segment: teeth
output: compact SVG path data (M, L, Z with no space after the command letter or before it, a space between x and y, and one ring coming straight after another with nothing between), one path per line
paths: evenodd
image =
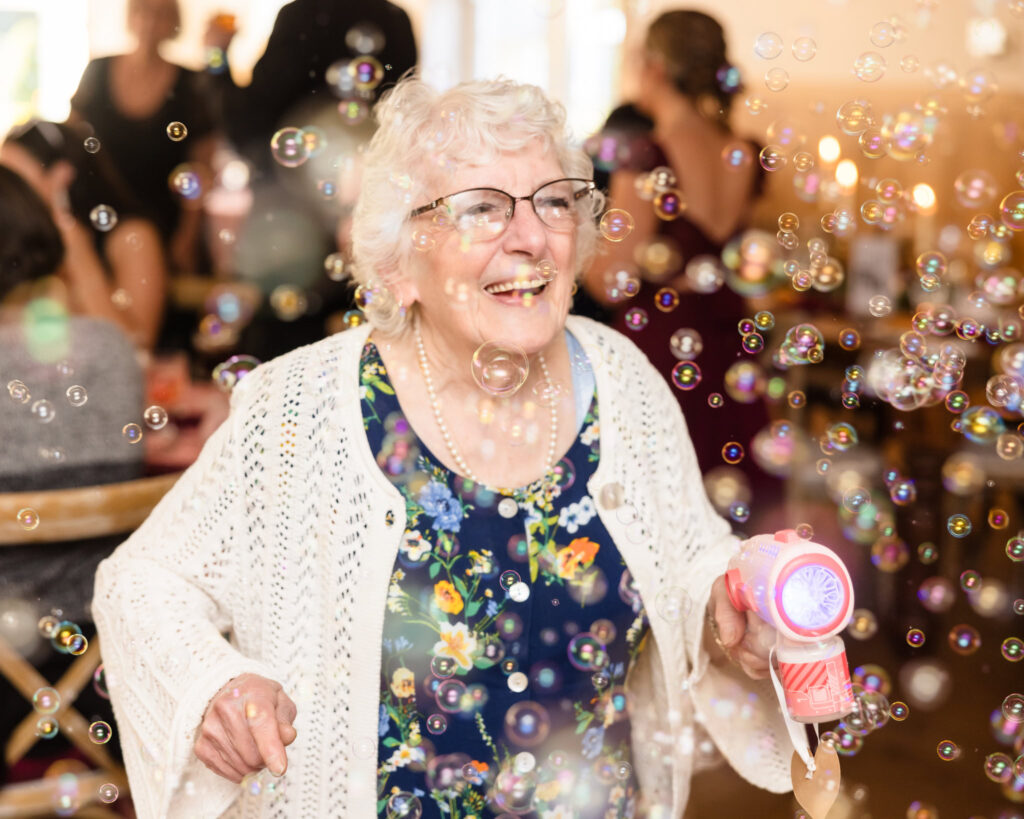
M530 290L537 289L549 283L543 279L539 279L528 282L510 282L502 284L491 285L484 288L486 292L493 294L508 292L515 290Z

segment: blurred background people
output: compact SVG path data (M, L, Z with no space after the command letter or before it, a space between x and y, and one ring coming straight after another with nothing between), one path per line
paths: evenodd
M87 135L75 126L47 122L34 122L13 130L0 147L0 162L20 175L46 203L66 249L60 276L66 286L71 312L108 320L123 330L138 347L149 350L156 344L162 322L166 298L166 267L160 235L146 211L123 185L102 153L91 154L83 145Z
M94 59L87 65L72 101L72 118L88 123L103 152L136 200L145 204L167 250L169 262L175 270L194 274L202 265L202 213L199 200L200 188L206 183L216 142L209 108L199 82L200 74L164 59L160 47L177 36L181 17L177 0L127 0L127 29L135 39L135 48L127 53Z
M609 253L598 256L584 276L585 295L611 312L611 324L631 336L665 378L671 381L672 368L683 358L694 358L703 374L701 391L674 390L690 427L702 473L723 465L722 446L729 441L740 442L749 452L751 439L770 420L763 401L743 405L725 398L725 408L708 406L708 392L722 392L727 369L742 356L737 343L737 323L753 313L744 298L726 285L709 294L694 291L683 272L688 262L703 255L719 259L726 243L748 225L763 180L760 166L751 161L759 149L738 137L730 128L729 116L735 89L727 86L720 77L730 69L723 29L715 19L698 11L674 10L662 14L650 24L636 66L639 94L634 103L613 110L599 136L612 142L617 163L596 163L611 172L598 182L607 182L611 206L628 211L636 225L624 240L609 244ZM680 190L686 209L674 218L659 218L649 189L645 196L640 186L655 168L668 168L676 181L668 187ZM738 465L752 484L755 509L769 508L781 498L781 484L746 457ZM667 274L646 264L643 252L657 239L679 255ZM673 351L672 336L683 327L697 331L704 351ZM637 269L643 279L635 297L626 301L616 274ZM738 146L749 160L734 170L722 161L723 151ZM656 294L667 286L678 294L678 306L667 311L656 303ZM640 329L626 319L628 311L644 309L648 323Z
M8 394L0 403L0 428L4 431L0 453L0 493L69 488L129 480L142 475L144 453L121 434L124 425L140 419L144 384L132 343L114 322L74 312L67 274L67 234L55 224L50 207L27 181L9 168L0 165L0 369ZM35 621L54 610L79 624L90 640L93 632L89 607L96 565L115 548L119 536L40 545L0 547L0 606ZM36 633L34 640L14 646L49 679L56 680L75 657L57 652ZM70 751L61 738L37 746L9 773L0 757L0 782L34 777L38 766ZM0 736L5 737L33 709L0 674ZM109 704L87 689L79 707L111 720Z

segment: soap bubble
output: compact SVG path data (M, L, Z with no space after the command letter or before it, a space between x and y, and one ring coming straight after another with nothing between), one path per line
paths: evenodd
M56 416L54 405L48 399L41 399L34 402L31 407L31 414L41 423L47 424L53 421Z
M34 692L32 700L34 709L39 713L45 715L49 715L54 713L60 708L61 698L59 692L53 687L45 686L38 689Z
M686 205L682 198L681 192L674 189L661 192L657 195L653 202L654 211L657 217L664 221L671 221L679 217L686 210Z
M100 140L95 137L91 136L85 139L83 144L86 151L91 154L95 154L100 150L101 146Z
M103 232L107 232L113 229L118 222L118 216L114 208L108 205L101 204L92 208L89 215L90 221L94 228Z
M744 448L738 442L732 441L725 444L722 449L722 457L725 462L733 465L739 463L744 458Z
M363 92L371 91L377 87L384 77L385 70L383 65L374 56L364 55L350 61L347 69L356 90Z
M964 656L972 654L980 648L981 644L981 637L978 631L974 627L967 624L958 624L951 629L949 633L948 639L950 647L957 653Z
M607 240L613 242L619 242L625 239L632 233L635 223L633 218L627 211L620 209L610 209L603 214L599 224L600 233Z
M916 269L919 276L932 275L941 278L946 274L948 267L948 262L946 256L942 253L938 251L929 251L919 255L916 261Z
M1003 701L1001 707L1002 714L1006 719L1017 722L1024 722L1024 694L1014 692L1007 696Z
M960 578L960 584L962 589L966 592L972 592L980 590L982 582L981 574L974 570L968 569L961 573Z
M143 412L143 419L145 423L150 429L159 430L166 426L168 419L168 413L164 408L157 405L151 405Z
M1000 218L1003 224L1012 231L1020 231L1024 230L1024 190L1018 190L1008 194L1000 201Z
M87 391L80 385L72 385L66 389L66 396L70 404L74 407L81 407L87 402L88 398Z
M1001 645L1001 653L1004 659L1012 663L1020 662L1024 657L1024 641L1016 637L1009 637L1004 639Z
M515 394L525 382L529 373L529 362L525 352L517 346L494 341L483 343L474 353L470 370L479 388L492 395L502 397Z
M781 36L774 32L764 32L757 37L754 44L754 51L757 56L763 59L775 59L782 53L783 47L783 41Z
M1024 535L1019 535L1009 538L1006 544L1005 551L1006 555L1012 562L1020 562L1024 561Z
M984 763L985 776L994 782L1001 783L1009 782L1013 776L1013 761L1009 755L1001 752L995 752L986 756Z
M766 87L773 92L779 92L788 87L790 79L789 74L786 70L780 67L773 67L766 72L764 79Z
M886 68L886 62L880 53L869 51L861 54L854 62L853 71L854 75L859 79L865 82L872 83L877 81L884 76Z
M749 144L745 142L734 142L727 145L723 150L721 156L723 162L728 170L739 170L749 166L753 161L753 152Z
M294 168L299 166L306 162L309 157L309 153L304 131L295 127L286 127L275 132L271 139L270 145L272 156L277 163L285 167Z
M813 59L816 54L817 50L816 42L810 37L798 37L793 43L791 48L793 56L796 60L803 62Z
M876 294L869 299L868 304L869 313L873 316L879 318L887 316L893 311L891 300L887 296L880 294Z
M947 762L954 761L960 757L961 753L961 749L956 743L951 740L943 740L938 743L936 750L940 760Z
M649 322L649 317L647 311L638 307L632 307L624 314L624 321L627 329L635 332L644 329Z
M759 155L760 163L765 170L770 171L776 171L786 166L788 160L784 151L781 147L774 145L768 145L762 149Z
M710 255L702 255L693 258L686 266L685 271L686 279L695 291L702 294L707 294L715 292L720 289L725 279L725 272L718 257Z
M899 64L901 71L908 73L915 73L920 67L920 59L915 55L910 54L902 57Z
M688 360L682 360L673 367L671 374L672 378L672 382L676 388L685 391L689 391L697 387L703 377L699 367L695 362Z
M166 134L171 141L180 142L186 138L188 134L187 127L182 123L178 121L171 121L166 128Z
M957 202L964 207L975 209L985 207L993 202L997 192L997 186L995 180L990 173L984 170L972 169L961 172L954 181L954 191Z
M953 584L948 578L937 576L924 580L917 590L917 597L922 606L929 611L936 613L948 611L955 602L955 589Z
M951 535L957 538L963 538L970 534L972 530L972 525L970 519L965 515L960 512L949 517L947 523L947 529Z
M778 217L778 226L781 231L793 232L799 229L800 223L799 218L795 213L789 212L785 212Z
M220 389L226 392L230 392L237 382L246 376L262 362L250 355L235 355L217 365L212 372L211 379Z
M909 646L916 648L922 646L926 640L926 636L922 630L915 628L908 629L906 636L906 641Z
M841 348L848 350L855 350L860 347L861 339L859 332L852 328L844 328L839 332L838 341Z
M131 444L137 444L143 439L143 433L141 428L138 424L130 423L123 426L122 431L122 436Z
M801 173L806 173L814 167L815 161L814 156L810 153L806 151L797 151L793 157L793 163L795 170Z
M689 328L683 328L674 332L670 339L670 349L675 357L683 361L692 361L701 353L703 346L701 336L696 330Z
M853 611L848 628L850 636L859 640L865 640L869 639L877 633L879 627L876 616L869 609L857 609Z
M654 299L656 308L663 312L670 312L679 306L679 293L674 289L669 287L660 288L655 294Z
M897 40L896 27L890 22L884 20L873 25L869 33L869 38L872 44L879 48L884 48L892 45Z
M117 800L119 793L118 788L112 783L101 784L98 790L98 797L100 802L107 804L111 804Z

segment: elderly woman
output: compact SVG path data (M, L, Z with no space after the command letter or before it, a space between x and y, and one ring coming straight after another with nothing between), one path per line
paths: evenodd
M534 87L507 82L469 82L440 94L408 78L378 106L380 126L370 145L352 234L368 323L295 351L254 370L234 387L231 416L146 523L100 568L93 604L136 806L141 816L579 816L680 816L687 801L698 720L741 774L764 789L788 790L790 746L771 685L756 636L729 602L721 575L738 544L706 499L683 417L666 384L631 343L613 330L568 315L575 278L595 250L595 217L601 206L585 155L569 146L563 110Z

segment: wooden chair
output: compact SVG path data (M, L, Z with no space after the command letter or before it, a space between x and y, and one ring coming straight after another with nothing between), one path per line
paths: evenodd
M70 489L0 494L0 546L53 543L127 533L136 528L177 480L181 473L106 485ZM100 769L78 777L81 806L75 816L114 817L120 815L95 804L100 784L114 783L122 797L128 793L128 782L124 770L101 745L93 743L88 736L89 723L73 706L81 690L88 684L101 661L98 637L94 639L56 683L50 683L0 636L0 672L27 701L31 702L34 694L40 687L51 686L60 693L60 706L54 715L64 736ZM45 779L4 787L0 792L0 819L52 815L57 780ZM4 746L4 757L9 766L22 759L38 740L35 733L38 716L33 710L13 731ZM27 508L35 510L40 525L27 531L18 520L19 511Z

